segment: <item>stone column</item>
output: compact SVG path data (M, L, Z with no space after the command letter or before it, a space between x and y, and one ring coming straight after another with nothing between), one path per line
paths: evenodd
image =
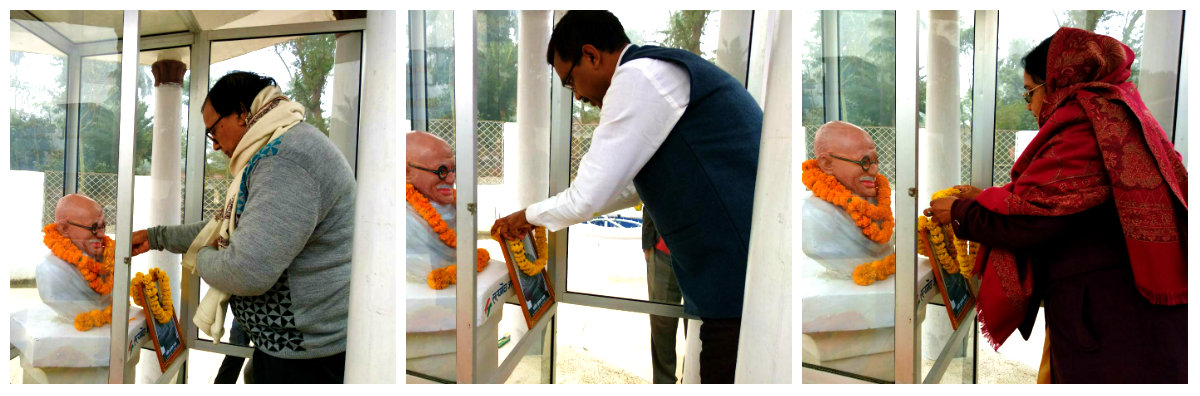
M764 93L764 116L761 135L759 160L754 198L746 283L735 378L735 383L793 383L792 372L792 260L791 252L792 198L793 163L792 158L792 20L790 11L769 11L766 42Z
M550 90L546 88L550 82L552 69L545 61L545 49L552 31L552 17L550 11L520 11L519 20L518 51L517 134L515 156L505 158L506 162L516 162L512 182L507 182L510 175L506 175L506 184L515 189L514 194L518 210L548 197L549 190L550 110Z
M181 189L183 179L181 149L183 79L188 66L177 59L160 59L151 65L154 81L154 118L152 135L150 189L150 222L152 226L181 224ZM148 252L149 266L162 269L172 282L171 296L177 316L181 305L181 258L179 254L153 250ZM140 382L153 381L160 373L155 352L143 350L138 367ZM190 322L191 318L178 317L180 321Z
M396 136L404 132L396 130L397 65L396 60L397 17L394 11L369 11L363 38L364 47L364 82L362 90L361 131L356 155L364 167L358 168L354 235L348 320L345 383L396 383L396 269L399 239L396 231L397 208L401 201L396 192L398 145Z
M962 136L959 82L959 40L958 11L947 11L935 10L929 11L928 54L926 65L928 71L925 128L919 140L922 145L919 150L919 209L926 207L933 193L962 183L961 172L961 146ZM941 307L930 305L926 308L925 323L917 322L924 357L932 359L936 358L953 331L949 318Z

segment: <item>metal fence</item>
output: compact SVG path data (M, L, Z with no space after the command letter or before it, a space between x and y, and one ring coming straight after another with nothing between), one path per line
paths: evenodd
M570 181L573 181L576 176L582 156L586 153L591 143L594 131L598 124L589 124L573 123L571 131Z
M503 184L504 178L503 166L504 156L504 121L478 120L477 125L477 137L478 157L477 170L480 184L485 185ZM455 123L453 119L430 119L427 126L428 132L437 136L448 142L453 150L456 146L455 135Z
M892 127L862 127L871 136L875 143L879 162L879 172L884 175L894 184L896 173L896 129ZM969 128L963 128L960 147L961 153L960 182L964 184L971 184L971 132ZM806 136L806 158L814 158L813 145L816 131L821 125L804 125ZM999 150L1000 133L997 132L997 150ZM1009 162L1007 170L1012 166ZM998 154L997 159L1002 158Z
M85 173L78 173L78 192L94 200L101 205L107 221L106 233L115 233L117 208L118 175L109 173ZM63 196L64 172L44 171L43 192L42 224L48 224L55 221L54 212L58 200ZM215 212L221 208L225 193L231 181L223 176L205 178L202 202L203 210L203 220L211 219ZM181 191L181 197L180 208L184 207L183 202L186 196L186 191ZM182 212L180 222L184 221Z

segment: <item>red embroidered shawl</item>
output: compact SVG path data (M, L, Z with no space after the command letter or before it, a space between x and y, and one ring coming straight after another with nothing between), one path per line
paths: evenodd
M1156 305L1187 304L1186 235L1187 173L1171 142L1146 108L1133 83L1127 82L1134 57L1133 50L1112 38L1078 29L1062 28L1054 35L1049 47L1044 103L1038 116L1040 130L1013 166L1010 184L986 189L976 199L989 210L1006 215L1060 216L1074 214L1115 199L1139 293ZM985 247L977 259L984 268L977 311L986 336L994 348L998 348L1024 320L1033 289L1032 263L1027 259L1019 261L1012 251Z

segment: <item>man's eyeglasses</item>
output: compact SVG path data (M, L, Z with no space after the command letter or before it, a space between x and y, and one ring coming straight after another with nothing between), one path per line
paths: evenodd
M444 165L439 167L435 170L436 169L430 169L417 166L407 162L407 165L416 169L432 173L436 175L441 181L446 181L446 179L450 173L456 173L456 169L451 169Z
M99 231L104 231L106 227L106 223L95 223L90 226L86 226L82 225L69 221L67 221L68 224L83 229L88 230L90 233L95 234Z
M573 72L574 67L578 66L579 60L576 60L571 66L566 73L562 83L564 87L569 89L574 90L574 81L572 72Z
M226 116L222 116L217 120L210 126L206 128L205 133L206 137L211 140L214 144L216 143L215 130L217 124Z
M879 163L877 159L871 159L870 156L865 156L860 160L854 160L838 156L831 154L827 154L831 157L840 160L856 164L860 166L864 172L869 171L870 167Z
M1031 103L1032 101L1032 96L1035 90L1043 86L1045 84L1044 83L1036 86L1025 91L1022 95L1027 104Z

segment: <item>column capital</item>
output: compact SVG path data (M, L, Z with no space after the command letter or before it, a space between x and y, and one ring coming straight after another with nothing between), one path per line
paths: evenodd
M158 86L167 83L182 84L187 67L183 62L177 60L163 59L152 64L152 71L155 81L154 86Z

